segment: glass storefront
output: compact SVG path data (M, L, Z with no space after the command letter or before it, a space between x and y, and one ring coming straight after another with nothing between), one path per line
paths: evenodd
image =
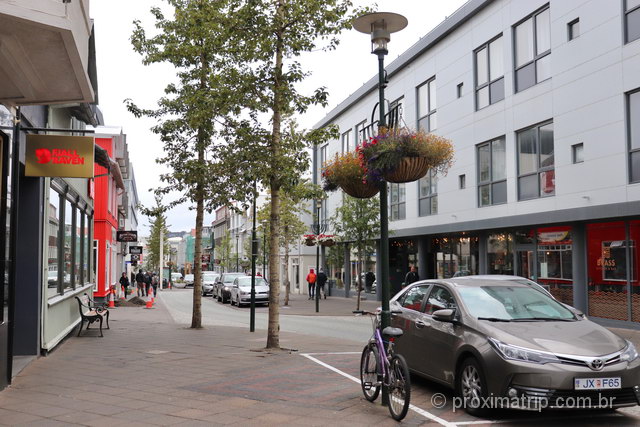
M472 236L448 236L432 239L432 247L435 254L436 267L435 270L435 277L440 279L478 274L478 268L479 258L478 254L479 246L479 241L478 237Z
M487 251L487 257L488 263L487 274L493 274L514 275L514 235L510 233L497 233L488 236Z
M537 281L545 286L552 294L557 299L564 303L573 305L572 238L572 232L570 227L564 226L559 227L538 228L536 234L537 239L536 243L537 247Z

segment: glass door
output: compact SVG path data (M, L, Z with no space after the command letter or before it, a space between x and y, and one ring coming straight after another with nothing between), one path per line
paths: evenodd
M530 279L535 281L535 261L534 257L535 251L532 249L518 249L516 252L516 275Z

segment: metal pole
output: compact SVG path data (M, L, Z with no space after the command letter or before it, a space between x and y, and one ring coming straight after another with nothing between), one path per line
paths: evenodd
M382 329L390 325L390 319L389 302L390 296L389 267L388 262L389 258L388 247L388 217L387 194L387 182L383 180L380 184L380 249L379 260L381 264L381 276L379 279L381 285L382 295L382 304L381 323ZM386 127L385 115L384 92L385 83L384 60L385 51L378 52L379 74L379 111L380 115L378 129ZM389 405L387 389L383 384L382 397L382 405Z
M237 229L236 231L236 272L239 272L239 242L239 235Z
M266 232L265 234L263 230L263 270L262 274L265 279L266 277Z
M319 242L316 242L316 267L315 298L315 310L317 314L319 311L319 299L320 301L319 292L320 289L318 281L319 265L319 260L320 246ZM318 227L319 229L319 225L318 223Z
M159 286L162 291L162 285L163 276L164 260L164 253L163 242L164 238L163 233L163 227L161 226L159 231L160 233L160 237L159 262L160 266L159 279ZM159 217L156 217L156 222L158 221Z
M255 287L256 265L257 250L256 229L256 211L257 185L255 180L254 185L253 212L251 242L252 242L251 246L252 250L251 257L251 277L252 275L251 284L250 316L250 332L255 332Z

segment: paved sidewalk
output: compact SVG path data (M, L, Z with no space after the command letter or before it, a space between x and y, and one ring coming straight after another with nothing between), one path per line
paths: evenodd
M280 346L299 350L295 352L265 352L266 332L249 333L245 328L213 327L196 331L174 323L161 303L151 310L134 307L120 307L111 312L111 330L105 330L104 339L94 335L69 338L50 354L33 362L18 375L11 386L0 393L0 425L76 425L105 426L130 425L261 425L340 426L395 425L386 408L364 401L359 385L306 358L301 353L353 352L347 364L355 376L362 343L282 333ZM417 425L426 420L410 412L406 420L407 425Z

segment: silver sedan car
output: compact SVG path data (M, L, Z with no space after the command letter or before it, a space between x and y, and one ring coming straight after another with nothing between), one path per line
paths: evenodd
M251 303L251 276L242 276L235 279L230 290L231 294L230 301L232 305L235 304L239 307ZM261 277L255 277L255 304L269 304L269 287L265 279Z
M412 372L455 389L459 406L474 415L481 415L491 409L502 408L535 410L548 409L609 409L638 405L640 397L640 360L634 345L601 326L577 314L544 293L518 281L459 278L416 282L404 289L391 299L392 325L403 329L405 334L396 341L396 350L405 357Z

